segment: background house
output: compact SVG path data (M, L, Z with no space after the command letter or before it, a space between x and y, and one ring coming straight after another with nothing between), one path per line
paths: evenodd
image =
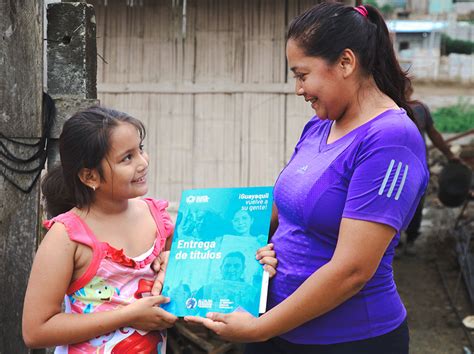
M437 79L439 75L439 67L441 52L441 34L446 24L442 22L428 21L404 20L392 20L387 22L388 28L394 35L394 47L398 55L399 60L402 66L405 70L409 69L411 74L418 79Z

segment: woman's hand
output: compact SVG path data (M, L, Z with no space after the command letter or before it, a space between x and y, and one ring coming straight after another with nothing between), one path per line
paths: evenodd
M276 257L276 254L273 248L273 244L271 243L261 248L257 251L256 258L260 263L264 265L264 269L269 273L270 278L274 276L276 274L276 270L278 261Z
M168 263L169 255L170 251L162 251L158 257L154 261L152 264L152 269L157 273L152 290L151 291L152 295L160 295L161 293L164 281L166 269Z
M169 298L160 295L158 296L151 296L142 298L121 309L131 319L127 322L129 326L139 330L151 331L152 330L160 330L172 327L174 325L178 318L159 307L159 305L170 302Z
M191 323L200 324L211 330L224 339L233 342L252 342L263 341L267 339L259 333L258 323L257 325L258 318L257 318L246 312L234 312L230 314L214 313L208 313L207 318L195 316L188 316L184 317L184 320Z

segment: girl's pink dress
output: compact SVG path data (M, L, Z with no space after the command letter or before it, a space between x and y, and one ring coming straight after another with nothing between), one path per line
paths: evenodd
M140 256L132 258L127 257L122 250L115 249L107 243L98 241L86 223L79 216L69 211L43 223L48 229L56 222L63 223L69 236L72 241L83 244L91 248L93 253L91 264L83 275L69 286L65 299L65 313L86 314L96 312L112 310L131 303L150 293L155 276L154 272L151 268L151 264L164 248L166 240L173 232L173 224L166 210L169 202L148 198L144 198L157 225L156 239L152 248ZM119 354L124 353L161 354L166 353L166 331L154 331L148 332L125 327L84 342L57 347L54 353L106 353Z

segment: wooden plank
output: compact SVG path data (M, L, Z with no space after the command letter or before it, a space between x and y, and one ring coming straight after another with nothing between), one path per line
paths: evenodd
M189 81L193 80L194 70L194 37L195 7L195 2L187 1L186 10L187 14L185 24L182 17L182 2L175 7L171 1L147 1L143 6L127 7L125 2L109 2L107 6L103 6L101 2L93 1L99 9L100 16L98 20L102 20L106 24L99 24L100 28L104 27L102 31L105 35L103 47L103 55L108 64L101 66L102 74L99 78L104 82L154 82Z
M193 160L195 152L193 148L194 140L194 120L193 116L194 104L194 97L190 95L150 95L148 108L152 115L149 122L149 129L150 133L148 142L151 160L155 164L151 166L152 178L149 183L151 193L156 196L161 196L171 201L179 201L182 190L191 188L193 181Z
M285 8L285 0L246 0L244 9L245 13L243 26L244 30L244 72L243 81L247 83L273 83L285 82L285 31L286 27Z
M290 23L293 18L307 10L317 4L323 2L320 0L289 0L288 3L288 23Z
M254 93L258 94L265 93L273 93L277 94L284 93L294 93L294 82L290 80L290 84L280 83L241 83L229 82L224 78L222 81L202 82L194 84L190 83L173 82L163 83L99 83L98 88L98 92L103 94L108 93L115 93L119 94L126 93L145 93L168 94L205 94L209 93L222 94L247 93Z
M238 82L242 76L241 72L242 68L235 65L241 52L242 43L240 34L242 30L241 24L237 20L238 13L234 13L233 9L241 7L238 2L228 0L222 1L214 1L209 0L200 2L197 10L195 43L195 82L206 82L219 81Z
M180 323L176 323L175 327L179 333L185 337L205 351L207 353L212 352L214 348L214 347L211 343L210 344L206 338L202 338L196 334L191 330L184 325Z
M193 162L193 176L194 174L193 186L197 188L216 187L234 187L240 184L239 172L241 160L240 152L241 132L241 113L236 111L236 102L232 95L195 95L195 123L193 151L195 151Z
M285 110L284 95L269 94L265 95L257 95L243 94L243 116L242 149L244 152L242 155L242 174L244 185L273 185L279 173L285 162L283 142L285 138L284 120Z

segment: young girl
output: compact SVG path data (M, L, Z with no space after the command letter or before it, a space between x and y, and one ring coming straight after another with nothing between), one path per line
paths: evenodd
M140 121L124 113L96 106L76 114L65 123L60 139L61 167L50 172L42 184L48 210L54 217L45 223L48 231L36 254L25 298L23 317L23 336L27 346L35 348L57 346L56 353L165 353L166 330L178 319L158 306L170 300L162 296L142 296L150 294L155 276L151 264L163 250L174 228L165 209L169 205L166 201L140 197L147 192L148 157L143 148L145 129ZM60 309L64 299L65 313Z

